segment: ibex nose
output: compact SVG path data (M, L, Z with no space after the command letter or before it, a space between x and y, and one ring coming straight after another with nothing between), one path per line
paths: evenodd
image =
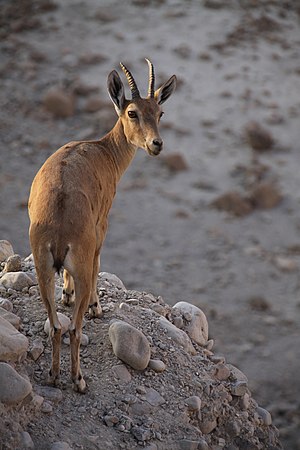
M163 144L163 143L162 139L158 138L157 138L152 141L154 142L152 142L156 149L156 150L161 151Z

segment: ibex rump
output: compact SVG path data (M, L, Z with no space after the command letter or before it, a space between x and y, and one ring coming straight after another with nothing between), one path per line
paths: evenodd
M154 91L154 71L152 63L147 60L149 67L149 85L147 98L142 99L134 79L126 67L120 64L129 83L132 96L131 101L125 98L123 83L115 70L108 75L108 92L119 117L113 129L99 141L72 142L62 147L49 157L37 174L32 184L29 201L30 230L29 235L37 273L41 297L47 309L50 322L52 345L52 365L50 371L50 381L56 385L59 377L61 328L55 308L54 291L55 285L54 281L55 273L64 267L64 281L63 300L65 304L73 303L75 297L74 307L70 326L71 370L74 390L84 392L86 384L81 373L79 355L83 316L88 307L90 315L98 317L102 314L96 288L100 252L107 229L107 218L116 190L116 186L122 175L132 160L138 147L145 149L149 154L155 156L161 152L163 143L158 132L158 124L162 113L160 105L164 103L173 92L176 86L176 79L174 75L158 89Z

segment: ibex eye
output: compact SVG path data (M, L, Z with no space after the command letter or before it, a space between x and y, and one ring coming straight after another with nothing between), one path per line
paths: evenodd
M128 116L133 119L138 117L136 112L134 111L128 111Z

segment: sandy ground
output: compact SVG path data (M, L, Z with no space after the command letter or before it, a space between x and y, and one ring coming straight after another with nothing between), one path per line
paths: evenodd
M0 238L10 240L16 252L24 256L30 252L28 238L27 199L32 178L45 159L56 149L70 140L101 137L114 123L115 115L106 91L106 75L122 61L130 67L143 93L147 87L147 66L143 59L148 56L155 65L159 84L175 72L179 80L178 90L165 106L161 130L165 143L164 156L175 152L184 156L188 170L172 171L162 156L153 160L140 151L122 180L110 216L110 227L102 254L102 270L115 273L122 279L127 288L150 291L172 304L180 300L192 302L201 307L208 316L217 349L249 376L251 389L257 401L271 411L287 449L300 448L299 306L300 222L298 176L299 169L300 61L299 9L294 2L258 1L134 1L130 2L61 0L33 2L26 0L10 5L6 2L1 14L1 83ZM264 166L263 179L277 184L283 196L281 203L273 209L256 209L241 219L211 207L211 203L226 192L237 191L246 196L257 183L256 169ZM76 103L74 115L64 118L56 118L44 108L43 100L50 87L60 87L71 94ZM254 119L267 128L275 140L274 149L255 156L245 139L244 126Z

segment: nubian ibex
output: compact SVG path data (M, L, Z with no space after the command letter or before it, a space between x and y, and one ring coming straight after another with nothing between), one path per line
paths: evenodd
M29 202L30 229L29 230L30 242L35 263L41 297L46 307L50 323L52 347L52 362L49 374L51 383L57 384L60 371L60 353L61 327L56 310L54 297L55 285L55 273L64 268L63 303L68 304L74 303L71 323L69 328L71 356L71 372L74 390L84 393L86 385L80 369L80 345L83 316L88 308L91 316L100 317L102 313L97 294L97 279L100 263L100 251L106 234L108 223L108 214L115 196L117 183L131 162L138 148L143 148L150 156L157 156L164 145L157 128L162 114L161 106L170 96L176 88L176 75L171 76L159 89L155 90L155 80L153 64L147 59L149 69L149 84L147 98L142 98L131 72L121 63L121 67L126 76L131 92L131 100L126 99L123 83L115 69L108 75L108 92L118 115L118 119L113 129L100 140L90 141L71 142L63 146L48 158L35 177L31 187Z

